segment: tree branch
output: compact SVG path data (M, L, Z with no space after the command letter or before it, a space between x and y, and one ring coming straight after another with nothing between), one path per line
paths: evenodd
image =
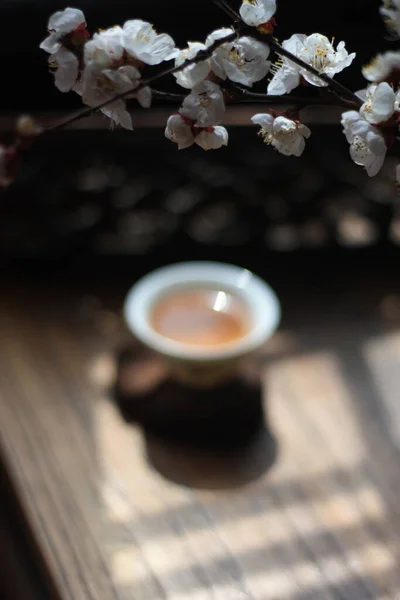
M167 68L144 80L136 87L115 95L94 107L89 107L80 111L65 121L49 128L49 130L59 130L83 118L91 116L108 105L118 100L124 99L137 93L144 88L165 77L181 71L190 66L201 62L210 58L215 50L224 44L235 40L240 34L244 33L269 45L278 54L284 56L323 81L337 94L337 98L327 98L321 99L317 98L301 99L302 104L337 105L357 110L362 104L361 100L352 92L340 83L306 63L285 49L270 35L259 32L256 28L247 26L242 22L239 14L231 8L225 0L214 0L215 4L235 21L236 30L225 37L214 41L212 45L205 50L199 51L195 57L186 60L180 65ZM240 94L235 99L240 102L263 102L267 104L291 104L301 100L293 96L283 97L252 93L239 86ZM172 95L156 90L156 97L172 100ZM181 94L173 95L175 101L182 100Z
M322 80L333 90L337 93L339 97L346 97L353 102L352 107L357 109L361 107L362 102L357 95L337 81L325 74L320 72L315 68L302 60L284 48L269 34L265 34L259 31L254 27L245 26L242 27L248 35L260 41L268 44L278 54L287 58L305 70ZM214 0L214 3L222 10L237 22L241 22L241 18L239 14L231 8L225 0Z
M158 98L166 101L176 103L178 104L182 102L186 98L186 94L181 94L168 92L152 88L152 95L154 98Z
M237 23L241 22L241 18L239 14L232 8L230 6L225 0L213 0L214 4L224 12L229 15L232 20Z
M231 82L223 82L220 87L228 94L232 104L237 103L248 103L263 104L275 106L309 105L318 106L342 106L348 109L352 109L356 108L353 102L348 100L339 98L335 95L334 96L308 97L288 95L278 96L252 92L238 85ZM181 104L186 97L186 94L179 94L162 91L163 90L152 89L153 97L162 99L162 100L176 104Z
M225 82L220 86L230 95L234 101L243 102L248 102L263 103L273 105L315 105L342 106L348 109L357 110L358 106L353 101L332 95L306 97L290 95L286 95L278 96L252 92L245 88L237 84L230 82Z
M127 98L133 94L137 94L140 90L165 77L181 71L190 66L206 60L211 57L214 51L225 43L235 40L239 34L235 31L225 37L217 40L205 50L200 50L193 58L185 60L181 65L168 68L142 81L137 87L131 88L121 93L115 95L94 107L90 107L81 111L64 122L50 128L50 130L59 130L83 118L91 116L106 106L118 100Z

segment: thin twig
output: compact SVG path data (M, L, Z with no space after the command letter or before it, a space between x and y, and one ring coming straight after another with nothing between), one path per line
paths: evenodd
M232 18L234 22L240 22L241 18L239 14L230 7L228 3L224 0L213 0L215 5L218 7Z
M352 101L335 95L314 97L307 97L288 95L278 96L252 92L241 86L229 81L223 83L221 87L229 94L232 94L233 102L249 102L262 103L274 105L288 105L292 104L301 105L329 105L342 106L349 109L356 109L359 107Z
M170 102L180 103L183 102L187 95L183 94L173 93L160 90L152 88L152 96L153 98L157 98Z
M221 83L222 89L227 93L232 101L230 104L253 103L280 106L300 105L335 106L342 106L349 109L355 109L354 102L335 96L307 97L287 95L278 96L252 92L238 85L226 82ZM181 104L187 95L173 93L152 89L153 97L162 99L162 100L176 104Z

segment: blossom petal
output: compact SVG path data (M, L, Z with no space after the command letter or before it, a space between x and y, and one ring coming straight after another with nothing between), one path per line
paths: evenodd
M375 127L371 127L367 134L365 138L368 145L372 152L376 154L386 154L386 146L385 141L381 133Z
M300 67L291 61L284 57L282 59L282 65L275 73L268 86L267 91L269 95L282 95L286 93L289 93L300 84ZM282 42L282 47L298 57L304 50L304 44L307 37L303 34L293 34L289 39Z
M389 32L393 34L396 38L400 36L400 5L397 0L391 0L391 7L387 7L387 3L382 7L380 8L380 12L384 19L388 28Z
M132 79L129 72L126 71L127 67L122 67L116 70L110 69L104 69L101 75L104 80L109 80L106 82L112 84L111 88L108 84L106 87L106 93L109 92L110 94L127 92L133 87L137 87L139 80L133 75Z
M93 38L85 44L84 51L84 56L85 64L90 63L98 69L109 68L113 67L114 63L121 60L124 52L123 39L123 33L121 28L117 26L94 34Z
M174 74L178 84L187 89L191 89L206 78L210 70L208 59L199 63L191 65L185 69ZM182 65L187 60L193 58L202 50L206 50L206 45L198 42L188 42L188 48L178 51L178 55L175 60L175 65L178 66Z
M268 85L267 90L268 95L282 95L290 92L297 87L300 83L300 71L298 67L289 65L283 65L275 74Z
M209 63L212 70L220 79L226 80L227 76L224 67L224 63L233 47L233 42L231 41L222 45L213 53ZM234 30L231 28L222 28L212 32L212 33L207 36L205 44L208 49L211 46L217 41L229 36Z
M363 76L369 81L375 83L379 83L389 78L392 72L395 71L400 70L400 51L393 52L389 51L384 53L376 55L369 64L364 66L362 69Z
M305 142L299 126L300 124L283 116L280 116L274 119L272 145L280 152L285 155L289 156L293 155L300 156L305 148Z
M130 115L126 108L125 102L121 101L117 101L100 110L108 117L117 125L129 130L133 130L132 120Z
M287 156L300 156L305 148L305 138L309 137L311 133L309 129L298 121L289 118L282 115L277 117L270 114L259 114L252 116L252 122L261 126L259 134L263 139L265 143L272 145L278 151Z
M165 137L178 145L178 149L181 150L191 146L194 142L194 138L191 127L183 120L180 114L176 114L169 117L165 131Z
M213 82L206 80L194 87L191 93L185 99L180 111L182 115L192 120L197 127L208 127L218 124L223 118L225 111L225 105L223 95L219 86Z
M297 56L299 52L303 50L307 37L305 34L293 34L289 39L282 42L282 47Z
M299 130L302 136L307 139L309 138L311 134L311 130L305 125L300 123L298 127Z
M221 28L219 29L214 31L210 34L208 35L206 39L205 44L207 48L211 46L215 41L225 38L232 34L234 30L231 28ZM228 42L226 43L230 44L233 42Z
M62 44L60 40L61 39L60 34L56 33L52 33L40 44L40 48L45 51L51 54L53 54L59 50L61 48Z
M214 127L212 133L205 130L201 131L195 138L194 142L205 150L213 150L221 148L223 146L227 146L229 137L228 131L224 127L220 126Z
M143 108L149 108L151 105L152 95L151 88L146 86L138 92L136 96L138 101Z
M75 86L78 75L79 65L77 57L71 52L62 47L57 52L49 57L49 62L56 62L58 66L57 70L55 72L55 86L62 92L68 92Z
M286 156L294 156L299 157L304 150L305 146L305 142L304 138L300 135L290 134L292 135L287 135L285 141L274 140L272 144L280 153Z
M123 39L125 50L135 58L149 65L155 65L159 64L165 60L169 60L175 57L177 53L174 40L168 34L157 34L150 23L139 20L132 20L126 22L123 27L124 35Z
M141 54L141 60L149 65L156 65L166 60L170 60L176 56L175 43L172 37L167 34L161 34L156 36L150 48L147 52L143 51Z
M387 148L384 138L378 128L373 126L363 119L357 111L348 111L342 114L342 123L346 137L350 145L350 155L355 163L365 168L369 176L373 176L377 174L381 168L384 162Z
M254 124L258 125L267 131L272 131L273 129L274 118L271 114L267 113L257 113L257 114L252 117L251 116L251 120Z
M350 155L354 162L359 165L365 167L367 173L370 177L375 176L379 172L383 165L385 158L385 154L377 155L373 154L362 142L358 137L356 137L353 144L351 144L350 149Z
M383 82L377 85L370 86L367 91L367 100L360 109L360 115L367 121L372 124L376 124L384 122L390 119L394 112L395 94L389 83Z
M75 30L81 24L86 22L84 14L81 10L74 8L68 7L62 11L58 11L51 16L48 23L48 29L51 31L59 31L64 33L68 33Z
M214 52L211 58L210 63L212 69L217 76L223 79L228 78L234 82L249 86L265 77L270 68L270 63L267 59L270 51L267 45L252 38L244 36L233 42L224 44Z
M244 0L240 8L240 16L245 23L250 26L258 26L268 22L272 18L276 11L276 0Z
M361 89L355 92L356 96L365 102L367 99L367 89Z

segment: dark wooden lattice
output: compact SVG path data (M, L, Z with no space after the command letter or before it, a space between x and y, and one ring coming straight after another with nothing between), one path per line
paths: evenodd
M154 129L110 133L104 131L70 132L49 136L38 144L27 159L19 181L0 196L0 251L4 257L63 257L78 253L88 255L140 255L185 247L199 250L208 248L250 248L255 252L281 251L344 246L354 248L400 244L400 213L393 183L395 160L389 157L380 175L371 179L349 159L347 142L337 126L314 127L305 153L300 159L283 157L257 139L255 127L230 127L230 146L219 151L206 153L197 147L180 152L164 138L162 130Z

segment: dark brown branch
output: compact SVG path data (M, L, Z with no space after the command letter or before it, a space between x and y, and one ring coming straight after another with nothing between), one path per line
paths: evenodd
M183 102L187 95L183 94L173 93L160 90L152 88L152 97L154 98L158 98L164 100L168 102L173 102L178 104Z
M230 7L228 3L224 0L214 0L214 4L218 7L224 12L230 16L234 22L238 22L242 21L240 16L235 10Z
M300 106L317 105L341 106L348 109L357 110L358 106L353 101L334 95L329 95L305 97L292 95L284 95L280 96L257 93L252 92L241 86L229 81L222 83L223 89L232 96L233 101L262 103L274 105L296 105Z
M222 82L221 87L228 95L231 104L240 103L247 103L264 104L272 106L307 106L311 105L324 106L342 106L348 109L353 109L357 107L350 101L333 96L310 97L306 97L290 95L276 96L259 93L255 93L230 82ZM152 89L153 97L161 99L178 105L182 103L186 96L185 94L178 94Z

